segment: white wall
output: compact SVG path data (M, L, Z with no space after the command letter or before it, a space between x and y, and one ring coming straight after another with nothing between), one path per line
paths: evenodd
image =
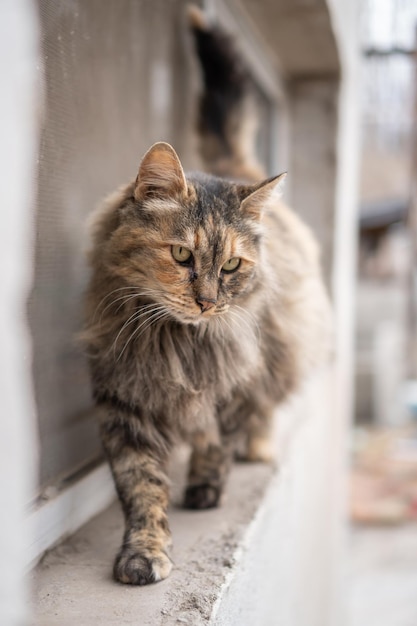
M358 188L360 148L359 117L359 96L360 82L359 67L360 53L359 30L359 0L328 0L329 7L341 57L342 69L342 78L339 91L337 152L338 156L334 242L334 258L332 286L335 313L337 368L334 386L338 401L339 417L333 428L332 440L335 459L342 471L347 462L347 449L354 404L354 356L355 300L357 257L357 234ZM343 578L344 572L337 565L335 557L334 595L339 594L341 608L345 600L346 586ZM333 484L333 492L335 499L339 497L341 485L336 472ZM338 626L337 615L332 623Z
M2 400L2 417L0 421L0 491L1 505L0 526L0 622L2 626L22 625L27 619L27 588L24 584L25 548L30 538L25 534L24 515L36 469L34 461L34 409L30 373L31 354L25 315L27 297L31 279L32 235L32 209L36 138L36 66L38 35L36 18L31 0L2 0L0 7L0 78L2 91L0 101L0 194L1 204L0 253L2 306L0 310L0 392Z

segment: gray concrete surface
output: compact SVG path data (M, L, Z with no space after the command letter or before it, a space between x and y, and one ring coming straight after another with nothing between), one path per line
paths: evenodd
M131 624L143 626L186 624L197 626L208 622L223 584L235 566L236 551L252 521L274 473L269 466L239 464L234 468L223 507L219 509L203 512L186 511L179 508L182 480L180 473L175 477L173 487L173 501L170 520L174 543L173 558L175 566L170 578L158 584L146 587L130 587L114 583L111 577L112 563L121 539L123 528L122 514L117 502L90 522L72 537L45 556L33 575L33 587L35 619L33 623L39 626L82 626L110 624Z
M148 587L129 587L117 584L111 579L111 567L123 533L123 519L117 503L91 521L71 538L46 555L32 576L34 617L31 626L105 626L109 625L168 626L176 624L226 626L345 626L339 615L338 583L343 563L340 533L343 529L340 501L344 499L338 466L340 457L337 435L338 423L334 420L331 371L307 384L301 395L277 415L277 439L279 470L261 464L236 464L232 472L221 509L202 512L185 511L179 507L185 476L185 454L174 460L170 474L173 478L170 520L174 542L173 559L176 566L168 580Z

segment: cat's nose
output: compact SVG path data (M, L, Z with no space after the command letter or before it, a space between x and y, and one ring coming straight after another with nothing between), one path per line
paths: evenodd
M218 300L202 297L198 297L196 300L197 304L200 306L201 310L202 314L203 313L211 309L216 305L217 301Z

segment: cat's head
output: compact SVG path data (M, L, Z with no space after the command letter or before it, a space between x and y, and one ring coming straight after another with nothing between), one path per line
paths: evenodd
M119 209L118 225L108 244L108 267L138 293L161 307L161 312L183 323L197 324L227 311L232 304L239 305L247 295L257 287L257 278L264 262L262 251L262 215L265 207L286 175L282 175L255 185L236 184L199 173L186 176L177 155L170 145L160 142L151 147L142 160L135 183L131 188L131 195Z

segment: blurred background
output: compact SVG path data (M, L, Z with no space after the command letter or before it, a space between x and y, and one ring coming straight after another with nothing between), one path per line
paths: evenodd
M233 36L251 74L260 121L257 140L259 158L269 174L289 170L286 199L312 228L321 244L325 278L335 309L336 355L326 392L319 392L317 412L291 466L294 479L287 491L288 519L301 510L306 517L296 522L307 538L294 570L293 595L306 594L305 607L294 612L289 597L287 626L416 626L417 620L417 90L417 0L208 0L196 3ZM85 360L75 338L82 325L82 295L89 276L84 254L88 246L86 221L93 207L112 189L135 177L142 153L157 139L173 143L186 169L202 168L195 129L196 106L202 83L186 21L186 0L3 0L0 7L2 97L0 101L0 126L3 142L0 173L4 219L0 257L2 262L1 387L5 413L0 425L0 489L7 514L0 521L0 624L30 623L29 586L22 583L25 573L51 547L114 501L113 487L101 453ZM294 505L309 493L313 503ZM321 583L306 590L310 575ZM307 473L299 458L312 458ZM277 539L277 555L284 548Z
M417 444L416 429L417 407L417 355L416 260L417 241L416 218L417 160L416 139L417 117L417 54L417 2L404 0L370 0L362 3L360 20L361 42L361 148L358 235L359 244L356 301L355 407L352 446L351 494L352 544L351 562L352 570L351 624L412 624L416 622L417 554Z
M357 316L356 417L358 423L375 423L399 426L409 419L413 392L413 384L406 385L407 380L415 377L415 229L412 208L412 196L415 183L415 161L414 130L416 122L415 81L416 75L415 50L417 7L415 2L382 1L363 3L361 19L362 47L360 102L362 147L359 204L359 249L357 297Z

